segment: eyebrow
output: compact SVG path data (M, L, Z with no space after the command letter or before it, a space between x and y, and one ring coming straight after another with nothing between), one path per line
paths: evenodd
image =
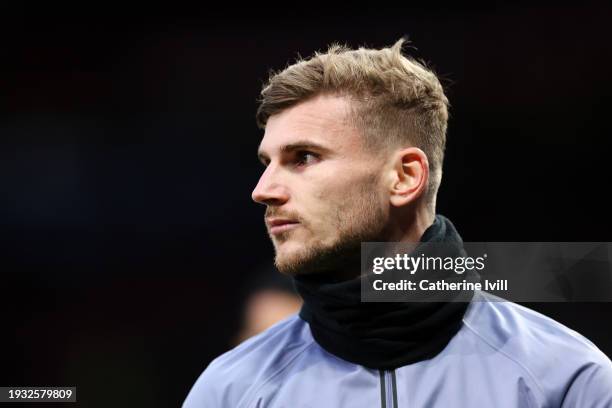
M298 141L290 144L284 145L280 149L281 154L285 154L290 153L301 150L315 150L323 153L331 151L330 149L322 145L313 142L305 141ZM260 161L264 162L270 159L269 158L268 155L263 152L260 147L257 155Z

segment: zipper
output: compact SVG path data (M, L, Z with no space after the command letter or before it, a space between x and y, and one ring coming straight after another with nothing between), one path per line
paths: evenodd
M381 408L398 408L397 395L397 390L395 370L379 370L380 379L381 385Z

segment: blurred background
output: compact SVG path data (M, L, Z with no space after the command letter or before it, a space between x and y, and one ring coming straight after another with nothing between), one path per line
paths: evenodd
M0 367L0 385L76 386L79 407L178 407L207 363L258 329L250 320L255 315L271 316L267 304L251 292L271 286L288 295L287 283L271 278L272 249L263 224L263 207L251 202L250 195L262 170L255 153L262 134L255 126L256 99L270 68L280 69L300 55L307 56L333 42L376 47L390 45L406 34L412 41L411 55L426 61L443 77L452 106L444 177L437 208L454 222L465 241L612 241L609 156L612 54L609 32L611 9L596 2L518 7L484 4L464 8L364 7L290 3L252 7L218 6L107 9L90 5L73 8L2 8L0 22L2 37L0 88L0 221L2 292L0 306L3 329ZM528 304L588 337L607 354L612 356L611 303ZM289 309L300 304L279 295Z

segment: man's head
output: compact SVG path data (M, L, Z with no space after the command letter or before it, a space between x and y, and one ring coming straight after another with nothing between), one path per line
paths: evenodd
M253 200L267 205L266 223L276 251L276 266L283 272L290 274L311 273L337 269L349 259L358 258L360 242L401 240L415 237L411 234L416 224L431 221L435 212L435 197L441 179L447 117L447 101L437 77L422 65L401 55L402 39L392 47L379 50L363 49L353 50L334 45L324 54L317 53L312 58L300 61L271 76L263 90L257 117L258 125L266 130L258 152L266 168L252 194Z

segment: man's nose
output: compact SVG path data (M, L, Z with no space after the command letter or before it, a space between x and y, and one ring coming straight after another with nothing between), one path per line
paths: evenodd
M252 198L255 202L267 205L274 205L278 206L283 204L289 200L289 192L285 185L278 180L278 177L273 170L272 166L268 166L260 178L255 188L252 193Z

